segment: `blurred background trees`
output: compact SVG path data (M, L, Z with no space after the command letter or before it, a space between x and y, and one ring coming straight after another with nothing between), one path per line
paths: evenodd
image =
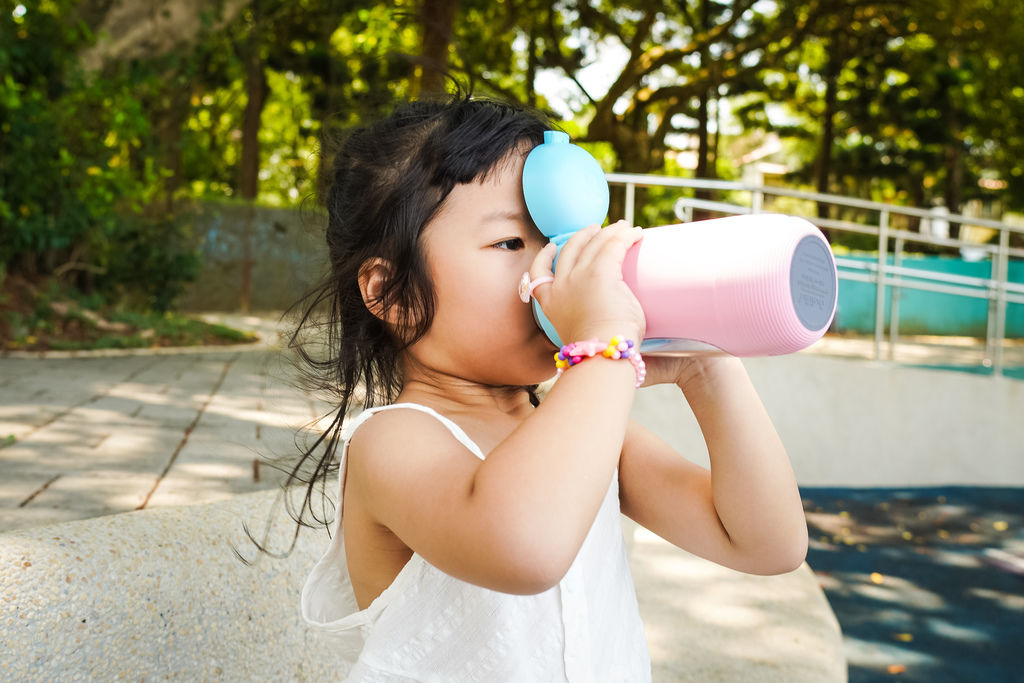
M191 214L198 202L223 201L291 208L310 203L335 139L348 127L381 114L397 99L443 93L455 80L475 93L513 99L548 110L610 170L738 179L753 159L773 159L781 170L766 182L924 207L942 204L955 213L972 200L983 200L986 216L1024 210L1024 7L1016 0L677 0L669 3L644 0L396 0L384 3L355 0L123 0L1 0L0 5L0 274L36 282L53 279L122 306L167 310L200 266ZM652 189L643 220L664 221L667 199Z

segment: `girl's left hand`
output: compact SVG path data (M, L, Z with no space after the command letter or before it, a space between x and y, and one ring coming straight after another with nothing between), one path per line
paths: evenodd
M680 376L686 374L686 369L696 362L696 358L683 356L644 356L646 368L646 376L642 387L646 387L661 384L675 384Z
M643 387L651 386L659 384L674 384L684 390L691 389L707 380L717 366L740 362L739 360L726 355L712 355L674 356L644 356L646 368L646 375Z

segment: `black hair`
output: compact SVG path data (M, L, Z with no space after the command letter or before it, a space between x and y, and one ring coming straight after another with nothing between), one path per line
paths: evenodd
M295 350L305 388L330 398L332 421L287 469L286 491L302 484L306 489L298 506L285 495L286 507L298 526L329 525L325 488L338 467L335 457L344 420L351 409L393 403L402 387L399 353L427 333L434 315L434 292L421 246L421 234L456 185L470 183L485 176L516 149L529 149L543 141L543 132L553 126L544 114L520 105L454 94L449 99L417 101L401 104L384 120L352 130L343 140L327 178L324 202L327 212L326 243L330 268L326 277L284 313L302 308L301 319L289 338L289 348ZM359 287L359 271L368 260L380 258L391 267L377 302L382 310L399 312L398 335L369 310ZM536 406L536 387L525 387ZM306 336L315 332L318 339L313 342Z

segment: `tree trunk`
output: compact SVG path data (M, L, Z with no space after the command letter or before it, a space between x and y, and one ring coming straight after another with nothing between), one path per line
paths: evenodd
M698 101L697 118L698 150L695 173L696 178L701 179L709 178L709 162L710 150L708 125L709 121L709 96L706 90L701 93ZM713 214L705 209L694 208L692 216L695 221L711 218ZM704 200L710 200L714 198L713 191L705 189L696 189L694 194L697 199Z
M720 100L718 97L718 89L716 85L715 100L714 98L715 110L715 124L716 126L711 145L709 165L709 178L717 179L717 163L720 146L721 115L720 104Z
M709 88L703 88L698 99L698 106L696 114L697 122L698 149L695 173L695 177L703 179L708 178L709 146ZM711 28L710 7L709 0L702 0L700 7L700 31L706 31ZM709 49L700 49L700 63L702 68L708 70L712 69L712 59ZM698 188L695 192L695 198L702 200L710 200L714 198L713 191ZM692 214L693 220L702 220L711 218L711 213L703 209L694 209Z
M697 115L697 123L698 147L697 162L695 172L696 177L701 178L709 178L708 171L710 151L710 137L708 128L709 118L709 97L707 91L701 93L698 104Z
M325 67L322 75L323 87L323 98L312 97L312 113L320 122L320 129L318 134L319 150L317 157L317 175L315 184L318 203L324 206L331 181L330 174L330 164L332 163L335 126L335 119L337 111L335 94L337 74L335 67L335 62L330 46L330 39L340 20L341 10L334 7L332 2L330 13L321 24L320 43L326 51ZM323 109L317 108L319 102Z
M825 194L830 192L832 154L835 135L835 118L837 114L837 100L838 78L842 63L838 47L833 40L825 75L826 88L825 95L825 107L822 119L822 131L819 150L815 166L815 184L817 192ZM828 218L830 214L830 208L829 204L818 202L817 207L817 214L819 218Z
M247 98L242 125L242 145L239 170L239 192L241 197L249 203L250 207L242 236L242 262L240 308L244 313L249 310L250 303L252 260L252 235L255 218L255 200L258 194L260 158L258 138L261 114L268 95L268 88L260 50L261 26L256 7L253 7L254 18L252 23L245 57Z
M167 101L168 106L151 112L155 119L154 131L159 143L164 166L170 173L164 180L164 212L168 215L174 214L174 199L176 191L181 188L185 180L185 173L181 145L182 131L188 118L191 106L188 92L174 94L170 94Z
M620 123L612 137L612 145L618 160L616 171L633 174L646 174L657 170L661 164L663 153L651 151L651 139L645 132L639 133ZM624 186L612 186L610 190L610 201L608 219L611 222L626 218L626 190ZM646 188L634 187L634 213L632 218L635 225L641 223L641 211L647 196Z
M958 214L962 213L961 209L964 168L962 134L959 129L958 118L955 106L951 103L949 123L952 140L948 143L945 149L946 182L944 195L945 205L950 213ZM953 239L959 239L961 223L949 220L949 237Z
M446 80L449 63L449 48L453 33L454 21L459 5L459 0L422 0L420 10L421 27L422 31L421 54L419 69L419 96L438 96L446 93Z
M535 16L531 21L529 34L527 58L526 101L530 106L536 107L537 101L535 86L536 73L538 65L537 50L537 22Z

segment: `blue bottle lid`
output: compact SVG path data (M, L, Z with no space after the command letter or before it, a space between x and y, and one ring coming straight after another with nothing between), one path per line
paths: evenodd
M526 204L531 217L543 234L560 245L574 232L593 223L603 224L609 208L609 190L604 172L594 157L581 147L571 144L568 134L550 129L544 133L544 143L534 148L527 157L523 173L523 187Z

